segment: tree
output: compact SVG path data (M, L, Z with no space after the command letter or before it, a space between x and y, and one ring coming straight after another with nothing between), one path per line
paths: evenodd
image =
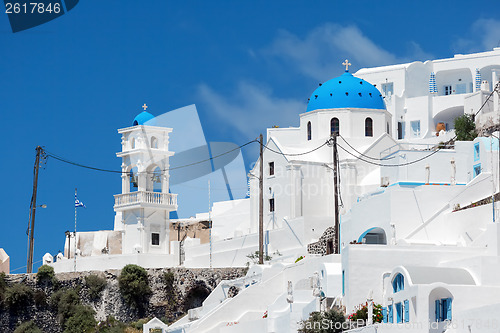
M79 304L74 308L74 312L71 317L69 317L65 324L65 328L64 333L86 333L95 332L95 328L97 323L94 317L95 311L89 307Z
M130 264L125 266L122 270L118 280L120 292L126 303L132 307L142 311L151 294L151 290L149 286L147 273L145 269L136 265Z
M36 326L36 324L32 321L27 321L29 322L25 322L20 325L15 329L14 333L43 333L41 329Z
M474 119L474 115L469 114L465 114L461 116L454 119L454 123L455 129L455 133L458 141L473 141L477 136L477 134Z
M300 327L298 331L300 333L333 333L342 332L345 327L346 329L345 321L345 317L343 313L336 309L332 309L324 312L312 312L307 320L303 320L299 323Z

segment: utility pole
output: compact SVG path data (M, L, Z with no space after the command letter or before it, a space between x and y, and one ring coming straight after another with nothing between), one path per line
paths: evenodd
M337 133L333 133L331 138L332 142L333 154L333 162L334 190L334 194L335 224L334 228L335 232L334 247L334 253L339 255L340 251L340 246L339 223L339 211L338 188L338 170L337 147Z
M40 146L36 146L36 158L34 168L34 178L32 199L31 206L31 217L29 233L29 248L27 260L27 273L32 273L33 267L34 238L34 230L36 206L38 180L40 162L40 158L43 151L43 148Z
M259 186L259 264L264 264L263 249L263 239L264 235L263 230L263 175L264 171L263 150L263 137L261 133L259 137L260 147L260 163Z

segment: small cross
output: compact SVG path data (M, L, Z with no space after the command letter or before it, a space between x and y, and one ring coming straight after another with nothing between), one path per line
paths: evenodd
M148 107L145 102L144 105L142 107L144 110L145 112Z
M346 69L345 71L348 72L349 68L349 66L353 65L350 63L349 62L347 58L342 64L343 65L347 68Z

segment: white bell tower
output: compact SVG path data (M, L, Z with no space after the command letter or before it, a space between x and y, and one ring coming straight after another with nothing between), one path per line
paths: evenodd
M115 195L114 209L116 213L114 229L122 231L122 254L144 253L169 254L169 216L171 211L177 210L177 195L169 193L169 158L175 153L168 151L170 128L154 126L155 122L154 116L145 111L147 107L144 103L144 111L134 119L132 127L123 128L118 130L122 137L122 150L116 155L122 159L122 193Z

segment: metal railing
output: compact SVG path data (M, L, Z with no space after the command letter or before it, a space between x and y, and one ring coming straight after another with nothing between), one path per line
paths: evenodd
M128 193L115 195L115 207L119 206L134 205L132 204L145 203L158 205L169 206L177 206L177 194L165 193L154 192L146 191L137 191Z

